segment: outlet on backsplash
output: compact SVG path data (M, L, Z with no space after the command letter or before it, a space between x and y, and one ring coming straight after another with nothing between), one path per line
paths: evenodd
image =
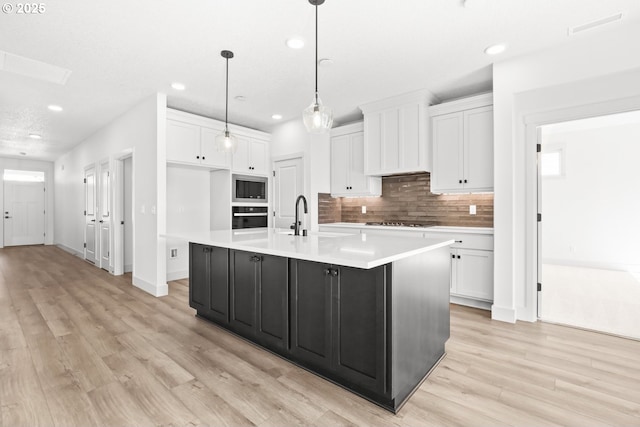
M347 222L357 223L370 222L400 222L427 225L493 227L493 193L473 194L434 194L430 192L430 173L415 174L382 177L382 196L361 198L333 198L327 193L318 193L318 223Z

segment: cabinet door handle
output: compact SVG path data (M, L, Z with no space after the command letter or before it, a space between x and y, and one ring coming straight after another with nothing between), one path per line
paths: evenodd
M462 184L462 180L459 180L459 183Z
M462 257L459 255L457 255L457 259L460 259Z
M254 255L252 256L251 256L250 260L254 262L260 262L262 259L262 257Z
M452 259L455 259L456 257L455 253L454 255L453 253L451 256Z
M464 183L467 183L468 182L467 179L464 179Z
M462 240L455 240L455 243L462 243Z
M332 269L331 271L331 275L335 277L338 276L339 272L339 270L337 269Z
M325 269L324 272L325 275L329 275L331 272L331 270L329 269Z
M202 156L202 160L205 160L205 156Z
M198 156L196 156L197 159L201 159L200 158L199 154Z

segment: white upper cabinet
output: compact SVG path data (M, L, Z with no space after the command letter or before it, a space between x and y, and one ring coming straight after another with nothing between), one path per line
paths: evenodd
M232 170L235 172L247 174L267 175L268 171L268 143L265 141L257 140L252 138L238 137L238 144L236 153L233 156L233 165Z
M381 176L400 173L423 172L429 170L428 124L427 115L427 105L435 99L428 91L419 91L359 106L364 115L364 174Z
M431 192L435 193L478 192L488 192L493 191L493 110L491 93L441 104L430 108L433 152L433 165L431 177Z
M200 164L200 127L196 125L172 120L167 120L167 161L186 163L191 163Z
M351 196L381 196L381 177L366 176L364 172L364 135L362 122L332 129L331 134L331 193L332 197Z
M167 120L166 143L167 162L173 163L199 166L211 169L230 169L237 170L243 173L267 175L268 167L269 148L268 143L269 135L258 131L229 124L230 131L238 140L238 150L234 155L216 151L215 138L224 131L224 123L219 121L200 116L171 109L167 109Z

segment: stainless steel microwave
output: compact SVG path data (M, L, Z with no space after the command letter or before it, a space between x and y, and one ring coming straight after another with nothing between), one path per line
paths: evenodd
M240 175L232 174L232 202L266 203L268 200L268 190L267 186L269 178L265 177Z

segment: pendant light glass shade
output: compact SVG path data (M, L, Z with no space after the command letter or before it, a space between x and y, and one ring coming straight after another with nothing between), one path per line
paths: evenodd
M304 124L308 132L319 134L323 133L330 129L331 129L333 121L333 114L332 109L323 105L319 97L315 96L310 106L303 110L303 118Z
M219 152L231 153L235 153L237 149L237 138L231 134L228 129L228 74L229 76L228 67L229 59L234 57L233 52L226 50L221 51L221 56L226 59L226 72L225 111L225 127L224 132L216 136L215 141L216 150Z
M303 110L303 121L308 132L318 134L324 133L331 129L333 121L333 114L332 109L323 105L318 95L318 6L324 3L325 0L309 0L309 3L315 6L315 34L316 38L315 43L315 93L314 98L310 106Z
M224 152L235 153L237 149L237 138L233 135L226 129L222 134L217 135L215 139L216 149L219 152Z

